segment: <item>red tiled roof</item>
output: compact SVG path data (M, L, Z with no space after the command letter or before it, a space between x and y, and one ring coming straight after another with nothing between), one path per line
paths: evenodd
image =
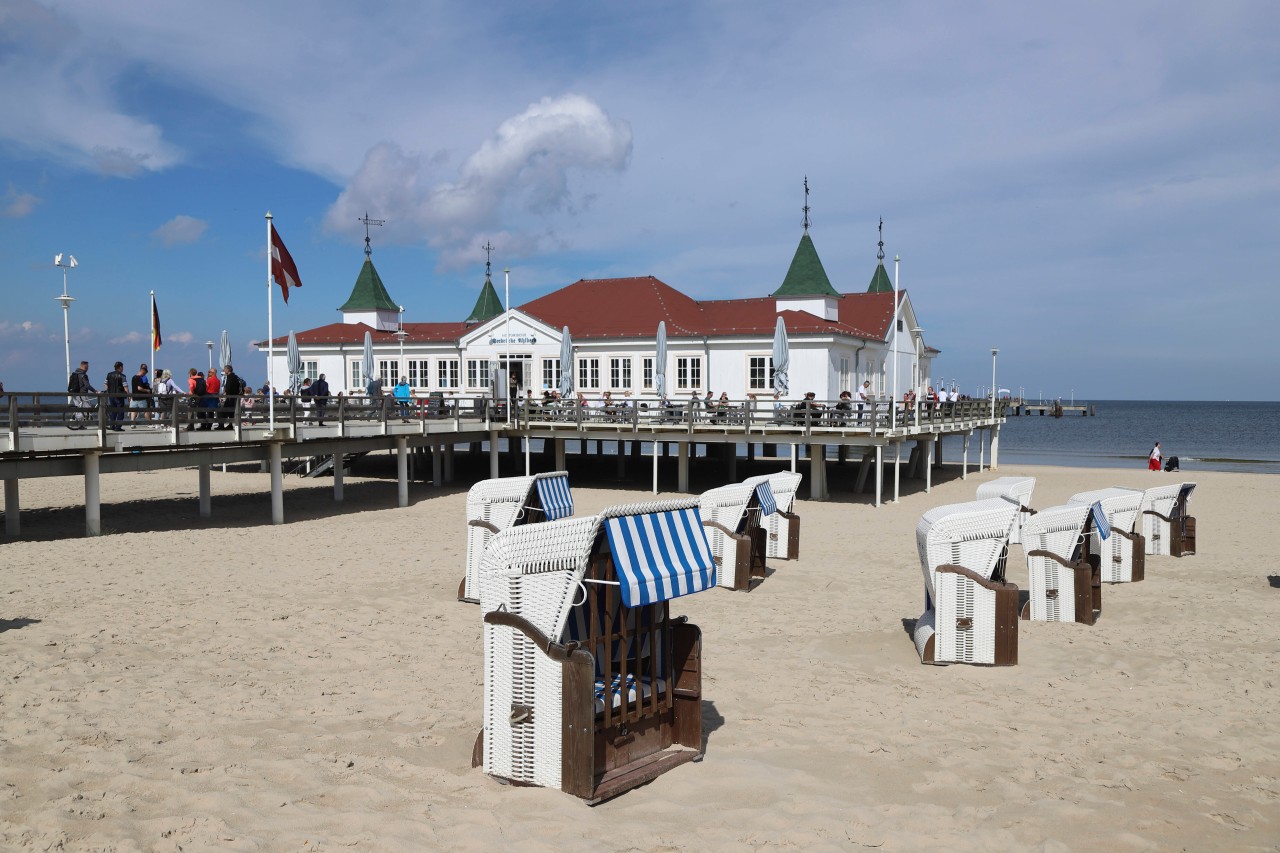
M782 316L789 334L840 334L882 341L889 333L893 312L893 293L863 292L843 294L837 298L837 320L827 320L797 309L778 312L774 297L697 301L650 276L579 281L516 308L556 330L568 325L574 339L649 338L655 334L659 322L664 320L670 337L747 335L772 336L778 316ZM376 343L398 342L394 331L377 331L364 324L334 323L296 333L298 344L361 344L368 330ZM463 322L405 323L406 342L456 342L476 325ZM285 346L286 336L274 340L276 345Z

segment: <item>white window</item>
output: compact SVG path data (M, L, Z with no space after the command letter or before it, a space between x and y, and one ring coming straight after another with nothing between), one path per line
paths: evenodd
M399 378L399 366L398 361L390 360L378 360L378 369L379 377L385 389L389 389L397 383Z
M317 361L302 361L303 377L315 380L317 379L319 374Z
M851 391L850 382L850 359L846 356L842 356L839 361L840 379L840 387L841 391Z
M454 389L459 387L459 361L456 359L440 359L437 364L438 374L437 372L438 384L441 389Z
M696 389L702 387L702 357L676 357L676 388L681 389Z
M361 389L365 386L361 368L361 362L357 360L350 363L350 377L349 388L354 389Z
M654 386L654 370L655 358L651 357L645 357L642 362L642 380L644 389L652 389Z
M410 386L414 388L428 388L430 379L429 361L425 359L410 359L408 362L408 377Z
M614 389L631 389L631 382L632 358L614 357L610 359L610 387Z
M766 390L771 388L774 373L772 356L748 356L748 390Z
M490 383L489 361L481 359L467 359L467 387L472 388L487 388Z
M561 377L561 364L558 358L542 360L542 380L544 389L549 390L554 390L559 388Z
M578 385L580 390L591 390L600 388L600 358L579 358L578 363Z

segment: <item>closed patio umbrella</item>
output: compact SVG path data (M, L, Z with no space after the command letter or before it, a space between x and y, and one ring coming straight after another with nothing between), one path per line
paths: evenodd
M366 389L374 376L375 368L371 333L367 330L364 336L361 366L362 379Z
M656 341L656 353L654 371L654 385L657 396L661 399L666 396L666 372L667 350L667 338L665 321L660 321L657 332Z
M789 393L789 342L783 318L777 317L772 353L774 375L773 384L774 390L785 396Z
M302 374L303 368L300 352L294 332L290 331L287 344L287 367L290 377L290 383L289 387L292 394L297 395L302 385L303 376Z
M562 332L562 340L560 358L560 366L561 372L559 386L559 391L562 398L567 399L571 397L574 391L573 372L573 343L568 326L564 326Z
M220 367L225 369L228 366L232 364L232 356L231 347L227 330L223 330L220 341L219 360Z

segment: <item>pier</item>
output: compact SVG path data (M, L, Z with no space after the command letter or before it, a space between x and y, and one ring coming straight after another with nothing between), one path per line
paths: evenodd
M197 469L199 515L207 518L211 511L211 470L214 465L256 462L271 474L271 522L284 523L283 480L287 459L298 473L332 469L334 501L342 501L345 460L362 453L388 451L396 457L398 506L409 506L409 480L452 483L455 453L488 454L489 476L500 477L504 443L509 466L532 472L535 459L549 470L564 469L569 442L583 455L600 454L606 441L615 444L620 476L628 460L650 456L653 492L657 493L661 469L675 467L676 491L689 491L689 459L717 448L725 463L725 482L737 480L738 447L745 446L748 461L760 445L764 456L783 458L794 471L808 448L807 481L811 501L828 499L828 447L840 462L855 463L855 492L874 489L874 505L899 498L901 476L922 479L928 492L941 436L962 436L962 478L968 474L971 438L977 437L978 470L989 452L990 468L997 468L999 430L1007 414L1003 406L980 400L941 404L870 402L861 407L780 408L751 399L720 406L638 400L617 406L541 405L530 400L516 408L481 397L419 398L403 405L391 398L334 397L323 414L300 397L276 397L273 418L263 397L238 397L223 409L195 408L186 397L160 398L148 421L118 420L136 410L112 409L106 395L91 396L92 406L69 405L66 393L15 393L0 398L0 480L4 481L5 532L10 538L20 536L20 484L23 479L59 476L83 476L86 536L102 534L100 478L103 474L176 468ZM885 465L892 466L892 484L886 482Z
M1078 414L1082 416L1096 416L1096 409L1094 405L1086 402L1073 402L1064 404L1060 401L1056 401L1031 403L1021 399L1015 398L1003 402L1007 409L1009 416L1028 416L1034 413L1043 416L1062 417L1068 414Z

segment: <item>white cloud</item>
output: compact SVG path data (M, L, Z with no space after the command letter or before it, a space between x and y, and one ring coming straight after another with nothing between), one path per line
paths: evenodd
M0 320L0 338L18 338L44 335L46 328L43 324L31 320L15 321Z
M505 122L463 163L454 181L439 179L440 158L407 153L393 142L380 142L369 150L362 165L327 213L323 226L330 232L357 234L357 219L367 210L388 221L387 238L408 241L423 240L440 251L445 265L462 252L473 263L477 246L495 229L510 225L502 251L509 257L533 250L546 237L544 224L530 225L524 215L533 213L542 224L549 213L575 213L590 204L591 197L570 187L576 174L625 170L632 150L632 130L627 122L611 118L595 101L586 96L571 94L538 101Z
M4 207L0 214L8 218L24 218L32 212L41 199L30 193L19 193L11 183L4 198Z
M132 344L144 340L146 336L139 332L135 331L131 331L124 335L108 339L108 343L114 345L119 345Z
M195 339L192 333L185 331L180 332L164 335L164 340L182 344L190 344Z
M151 236L168 246L194 243L202 236L208 227L209 222L186 215L178 215L153 231Z

